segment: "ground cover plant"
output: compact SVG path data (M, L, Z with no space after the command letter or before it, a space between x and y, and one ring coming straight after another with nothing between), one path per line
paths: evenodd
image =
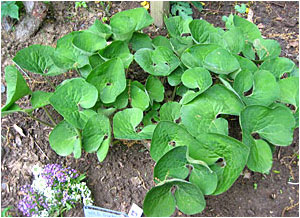
M183 213L190 214L201 212L205 206L204 195L219 194L227 190L238 177L246 164L253 171L267 173L272 165L272 153L271 149L273 145L290 145L294 128L299 125L294 120L298 113L298 77L295 77L297 70L293 62L285 58L279 58L280 46L276 41L263 39L255 25L237 16L230 16L226 24L228 31L214 27L203 20L184 21L180 16L165 19L170 38L158 37L152 40L146 35L138 31L152 23L151 18L144 9L135 9L112 16L110 26L97 21L89 30L71 33L59 40L55 49L48 46L33 45L20 51L13 60L18 66L29 71L47 76L66 72L71 69L76 69L82 77L68 80L59 85L54 93L31 92L15 67L6 67L6 79L8 86L7 105L1 110L5 114L18 111L31 114L34 109L50 104L65 118L53 130L49 139L51 147L59 154L65 156L73 153L76 158L80 157L82 147L87 152L97 152L98 159L102 161L105 157L112 138L110 121L113 121L113 136L117 139L152 139L150 152L153 159L157 162L154 172L155 181L159 184L146 195L144 206L145 214L149 216L168 216L172 214L176 205ZM147 72L151 74L144 85L136 81L126 80L126 72L133 59ZM243 132L243 143L228 136L228 115L240 116L240 122ZM23 110L13 102L30 93L32 108ZM164 99L164 86L174 86L174 92L171 99ZM282 103L293 105L291 110ZM134 56L128 48L128 44L132 48ZM108 46L105 39L111 42ZM202 182L210 180L209 184ZM122 29L126 26L131 28Z

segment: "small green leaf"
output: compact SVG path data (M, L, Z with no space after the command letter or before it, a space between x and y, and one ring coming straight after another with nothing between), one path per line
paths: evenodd
M1 109L1 113L9 109L16 101L25 96L32 93L31 92L31 91L27 84L22 75L17 69L15 66L10 65L10 66L5 67L5 79L7 86L7 95L6 102L5 106Z
M52 130L49 136L49 142L51 147L58 155L63 156L67 156L71 154L74 150L75 147L77 146L81 147L81 140L77 133L76 129L74 127L64 120L63 120Z
M191 19L184 20L182 17L178 16L174 16L172 17L168 17L170 18L165 17L164 20L165 24L167 28L168 32L172 38L182 37L184 33L190 33L189 26L188 26L191 21Z
M129 47L128 49L128 44L122 41L114 41L109 45L107 46L103 49L99 51L100 56L106 61L115 58L120 58L122 61L125 68L128 68L131 63L133 60L133 56L130 52Z
M15 1L7 1L5 2L1 2L1 20L4 17L8 16L15 19L19 20L19 8Z
M99 65L91 71L86 80L89 83L95 86L99 92L99 96L102 102L106 104L111 103L113 103L120 94L125 90L126 86L126 82L125 73L123 65L122 60L118 58L117 58L104 62L103 64Z
M98 35L88 31L84 31L83 33L75 35L72 42L75 47L88 55L92 54L105 47L106 45L106 40Z
M30 100L33 110L34 109L46 106L46 105L50 104L50 100L49 102L50 97L54 94L52 93L40 91L36 91L32 93L32 96Z
M276 79L280 79L283 74L292 72L293 69L295 65L294 62L287 58L281 57L277 57L277 58L264 61L260 67L261 70L266 70L272 73L276 78Z
M131 83L130 88L130 92L131 106L134 108L138 108L144 111L145 110L147 109L149 105L150 99L148 95L145 91L145 89L143 85L136 81L132 82Z
M111 18L110 23L111 28L112 26L113 37L114 35L114 40L118 40L125 41L130 42L128 41L132 38L133 32L134 32L136 27L136 23L134 19L130 17L123 15L124 16L119 16L119 13L117 14ZM118 15L117 17L115 16Z
M160 110L160 120L163 121L169 121L174 122L180 118L180 113L181 105L177 102L168 102L164 104L163 104Z
M112 28L108 25L103 23L97 19L96 19L93 25L89 27L89 29L87 31L91 32L98 35L103 38L107 40L112 34L111 29Z
M195 68L189 69L184 72L181 78L183 84L187 87L191 89L193 89L198 88L200 92L199 94L203 92L207 89L212 85L212 79L210 73L205 69L201 67L197 67Z
M108 138L104 140L103 141L100 147L97 152L97 157L99 161L99 162L103 162L107 155L111 141L111 135L109 134Z
M164 87L161 82L157 77L150 75L147 79L145 86L151 100L151 101L162 102L164 99L164 91L165 93Z
M189 28L191 32L191 34L195 42L199 44L207 42L210 33L217 32L217 29L211 24L204 20L194 20L189 23Z
M180 84L181 82L181 77L184 72L182 68L180 67L179 66L176 70L171 73L168 77L168 83L172 86L176 86Z
M290 77L288 78L282 79L278 82L280 90L280 94L279 101L281 101L281 102L294 105L297 108L295 109L299 108L299 77Z
M169 48L171 51L172 49L172 47L170 42L169 39L165 38L167 37L160 36L158 36L153 39L152 40L153 47L156 48L156 47L161 46Z
M110 122L108 118L104 115L99 113L90 117L87 122L82 131L83 141L83 147L86 152L91 153L96 151L100 148L101 144L110 134Z
M135 60L143 69L144 70L150 74L157 76L167 76L169 75L179 66L180 62L176 55L173 52L173 51L165 47L158 47L154 50L148 49L140 49L134 54L134 58Z
M36 45L32 45L30 46L25 48L17 52L16 56L12 59L18 66L27 70L31 72L43 75L50 76L54 76L66 72L56 66L51 58L51 57L54 53L55 49L54 48L50 46Z
M137 108L129 108L122 111L117 112L114 116L113 119L113 123L114 137L118 139L138 140L143 139L151 139L152 135L155 125L149 125L142 129L138 126L141 122L143 118L143 112L141 109Z
M240 67L239 63L235 57L226 50L221 48L217 49L216 49L211 52L205 57L204 62L203 64L205 68L215 73L220 74L228 74L235 71L239 69Z
M267 60L276 58L280 55L281 51L281 49L280 45L277 41L268 39L264 39L260 38L254 40L253 45L255 49L260 60Z
M133 51L136 51L142 48L147 48L152 49L152 41L150 37L146 34L137 32L135 32L132 37L130 41L131 46Z
M218 48L220 48L220 46L215 44L197 44L199 45L194 45L184 51L181 57L181 60L186 67L191 68L199 67L203 67L203 63L206 56L210 53Z
M73 125L77 128L81 129L85 126L86 118L89 112L82 110L82 108L86 109L91 108L94 106L98 98L98 93L96 88L92 85L88 83L82 78L74 78L65 82L59 87L56 90L50 99L50 103L54 108L56 110L64 117L66 121Z

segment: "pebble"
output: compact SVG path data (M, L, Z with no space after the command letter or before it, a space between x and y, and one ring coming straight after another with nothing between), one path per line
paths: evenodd
M1 83L1 93L5 93L6 87L5 89L5 85Z
M246 211L248 212L247 213L252 216L255 216L255 213L250 209Z

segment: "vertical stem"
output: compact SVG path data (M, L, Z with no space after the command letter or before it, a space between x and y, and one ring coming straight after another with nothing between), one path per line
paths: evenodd
M176 93L177 86L175 86L173 90L172 95L170 100L173 101L175 97Z
M49 118L54 125L58 125L57 124L54 119L51 115L46 107L44 106L43 108Z

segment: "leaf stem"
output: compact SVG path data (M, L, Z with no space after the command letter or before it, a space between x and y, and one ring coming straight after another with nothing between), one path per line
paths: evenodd
M55 90L56 88L54 84L47 78L47 76L44 77L45 79L51 87Z
M175 86L173 90L172 95L170 101L174 101L174 100L176 93L177 86Z
M56 127L51 124L37 118L32 115L33 114L28 113L26 114L34 120L40 122L40 123L49 127L53 128Z
M51 115L46 107L44 106L43 108L46 113L48 117L54 125L58 125L57 124L54 119Z

